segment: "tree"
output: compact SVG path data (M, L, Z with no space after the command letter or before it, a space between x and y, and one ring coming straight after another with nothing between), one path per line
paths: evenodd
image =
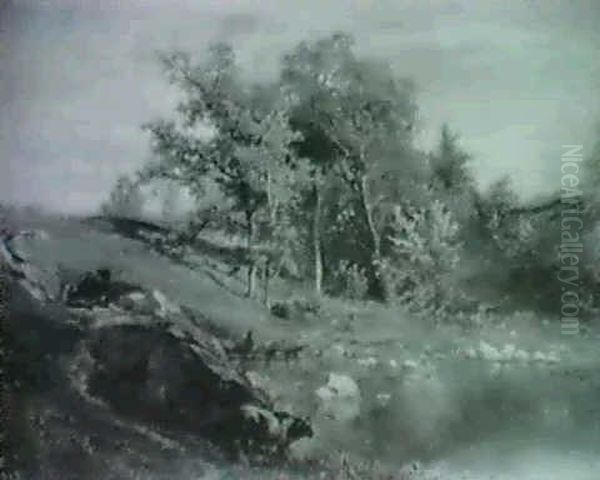
M143 178L166 178L184 185L200 199L207 181L215 182L228 200L228 209L234 216L240 214L248 255L248 296L254 295L257 260L258 219L260 211L266 211L270 232L276 232L272 224L278 221L282 195L292 178L288 170L295 167L288 145L298 137L290 131L286 115L286 99L277 88L247 86L240 78L232 49L228 45L217 44L210 47L207 62L193 66L188 55L177 53L164 55L162 59L171 81L182 89L185 95L178 107L180 122L160 120L147 124L145 128L150 132L154 151L158 157L158 161L144 169ZM212 132L210 138L202 138L197 134L199 125L208 125Z
M126 176L120 176L117 180L115 185L112 190L107 201L102 205L101 209L103 214L109 216L115 216L131 218L140 218L143 212L144 199L137 184Z
M586 156L581 168L577 170L576 175L579 174L582 176L582 188L586 203L587 212L590 218L590 223L595 223L600 217L600 153L600 135L598 135L598 138L593 145L592 149ZM597 127L597 134L600 134L600 127ZM572 169L568 171L573 172Z
M434 197L446 204L456 219L461 225L465 225L474 213L474 205L476 196L475 183L470 167L471 156L460 147L458 135L451 130L447 125L443 125L437 149L429 154L430 182L430 188Z
M375 223L372 184L377 174L379 179L385 178L382 159L395 156L400 158L406 152L416 111L410 83L398 80L388 66L374 61L357 59L352 50L353 38L344 34L337 34L310 44L303 42L284 58L281 83L293 94L296 102L291 114L291 125L302 133L302 140L296 143L298 155L310 159L313 185L313 254L315 262L315 291L320 295L323 272L322 231L323 197L332 177L341 178L357 200L358 226L365 229L365 247L368 253L367 265L370 284L370 293L379 298L385 298L385 290L379 268L381 258L380 233Z
M164 220L172 221L175 220L177 213L177 207L179 191L176 183L169 181L163 185L160 193L161 201L161 215Z
M451 275L459 262L462 245L457 235L459 226L446 206L440 200L436 200L427 208L407 207L397 206L392 225L392 233L388 236L393 246L388 261L388 273L394 293L399 300L418 312L437 316L444 315L447 303L457 301L449 294L452 289Z
M299 134L291 130L288 115L290 100L284 96L269 101L260 96L262 100L258 109L265 108L260 115L261 120L258 126L258 133L260 140L257 144L246 148L243 154L249 159L253 159L254 171L258 183L257 190L264 190L265 200L257 215L257 241L260 245L261 259L263 274L263 298L266 305L270 304L269 283L272 277L277 277L286 264L290 270L293 253L293 243L297 237L297 233L291 221L292 211L297 208L300 197L308 182L308 173L302 164L298 162L292 150L291 144L299 139Z
M515 212L520 200L514 191L509 177L503 177L492 184L480 199L478 207L480 221L488 238L497 251L503 256L504 260L514 260L521 257L531 242L531 238L535 233L530 225L528 216L520 215Z
M442 126L439 144L437 150L430 155L430 163L432 174L432 187L447 191L456 191L466 187L471 188L473 185L473 179L468 167L471 158L469 154L460 149L458 145L458 135L452 132L447 124Z

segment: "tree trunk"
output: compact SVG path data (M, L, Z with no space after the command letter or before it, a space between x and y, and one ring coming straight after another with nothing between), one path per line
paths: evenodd
M358 186L360 199L361 204L365 218L365 223L367 227L370 243L370 263L369 267L370 273L370 293L380 300L385 301L387 298L387 286L381 266L380 237L374 222L369 200L369 195L366 175L362 175Z
M264 274L263 300L264 304L267 308L270 308L270 294L269 290L270 282L271 271L270 264L270 259L267 258L265 262L263 275Z
M322 293L323 263L322 259L321 238L321 193L317 181L315 181L313 189L315 200L313 216L313 242L314 268L315 294L319 297Z
M253 222L253 212L247 210L246 215L246 243L248 267L247 280L247 288L246 297L254 297L256 273L256 262L254 257L253 246L254 227Z
M267 203L269 223L269 231L268 250L264 259L263 272L263 299L264 305L268 308L270 307L269 288L271 272L271 256L274 243L276 216L276 206L273 198L272 189L272 181L271 166L269 162L268 164L266 182Z

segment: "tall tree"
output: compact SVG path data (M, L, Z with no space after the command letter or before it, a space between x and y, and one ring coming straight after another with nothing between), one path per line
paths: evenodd
M327 180L334 176L342 179L358 201L359 225L365 227L370 293L381 298L385 297L384 283L378 267L380 260L380 234L374 220L373 182L386 177L383 159L394 157L398 160L405 155L409 144L416 111L410 83L396 78L389 66L375 61L358 59L352 50L353 38L344 34L336 34L313 43L302 43L283 59L282 83L296 99L296 105L291 114L291 125L302 133L302 141L295 143L299 156L309 158L312 168L313 190L313 253L315 261L315 290L320 294L322 279L322 226L323 192L327 187Z
M151 134L153 148L159 160L144 169L143 178L165 178L179 182L188 187L193 194L201 198L207 179L218 185L229 202L231 211L242 215L248 258L248 295L253 296L255 287L257 224L259 210L266 208L271 211L270 218L276 219L277 208L274 199L274 175L281 176L282 167L294 164L285 146L296 137L289 131L284 102L277 101L279 91L275 89L276 95L265 95L266 89L249 87L240 78L232 49L228 45L217 44L210 47L207 62L193 66L188 55L175 53L163 56L162 60L171 81L182 89L185 95L178 107L179 122L160 120L147 124L146 128ZM209 138L202 138L197 132L202 124L213 132Z
M269 305L269 283L271 278L278 275L285 264L289 262L292 254L290 250L296 234L290 219L293 210L297 207L299 198L308 181L308 176L303 165L298 163L290 145L299 139L299 134L291 130L288 115L290 99L283 95L279 95L276 89L269 88L270 94L259 88L254 97L260 101L256 107L260 119L257 130L260 140L257 144L244 148L240 155L253 165L257 191L264 191L265 200L257 215L257 241L260 245L260 257L263 273L263 298L265 303Z
M470 155L461 149L458 144L458 135L451 131L448 125L442 125L440 138L437 150L431 154L430 158L432 174L432 179L434 186L446 190L455 190L472 185L473 181L469 167L469 163L471 159Z
M438 147L429 155L430 181L430 188L434 197L440 200L449 207L453 215L461 225L465 225L475 213L474 205L476 198L475 182L470 167L472 156L460 147L458 135L451 130L447 124L442 126Z

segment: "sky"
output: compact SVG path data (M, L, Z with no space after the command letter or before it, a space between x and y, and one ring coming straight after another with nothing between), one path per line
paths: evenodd
M460 134L462 146L473 155L472 168L482 188L503 175L510 175L518 192L526 199L559 189L562 144L582 144L585 152L591 150L600 109L600 0L587 0L91 0L0 0L0 201L41 205L51 210L75 213L91 212L103 201L118 175L132 173L150 158L148 138L139 126L157 117L172 115L178 92L168 85L156 60L156 52L172 49L187 50L198 58L212 40L228 40L237 48L241 66L256 77L274 76L280 55L302 40L318 38L339 29L355 34L357 52L389 60L399 76L414 79L420 111L417 142L427 149L433 145L444 122Z

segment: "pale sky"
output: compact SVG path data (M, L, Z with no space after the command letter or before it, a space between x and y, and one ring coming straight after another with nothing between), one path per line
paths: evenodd
M584 151L592 148L594 126L600 116L600 0L447 0L67 0L0 0L0 200L41 204L53 210L87 213L98 206L119 174L132 172L148 159L148 140L139 127L144 122L171 112L176 97L161 74L154 52L176 47L200 56L211 39L229 39L238 49L242 65L253 75L273 76L280 54L301 40L325 35L335 30L347 30L356 36L358 53L388 58L401 76L413 78L417 86L420 121L419 142L429 147L444 121L461 135L463 146L474 155L473 168L482 186L505 174L510 174L523 197L558 189L561 144L584 144Z

